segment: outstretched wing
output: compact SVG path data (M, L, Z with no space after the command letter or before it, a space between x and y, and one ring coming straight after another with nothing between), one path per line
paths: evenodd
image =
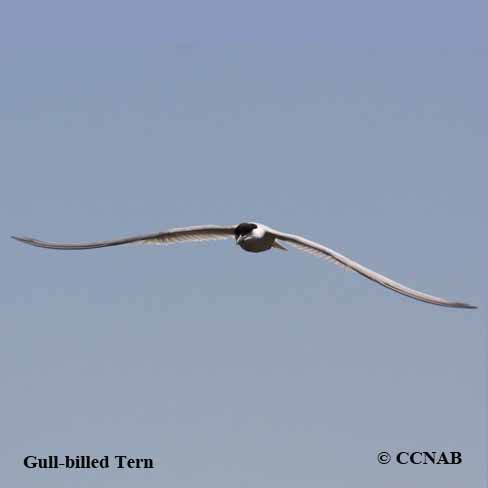
M147 244L165 245L183 242L189 242L227 239L233 237L235 226L227 226L206 225L202 226L197 226L172 229L156 233L133 236L119 239L82 243L56 243L43 241L28 237L22 237L12 236L12 238L23 243L34 246L43 248L61 250L80 250L114 246L134 243Z
M331 260L345 267L355 271L365 277L379 284L396 292L421 301L436 305L457 308L465 308L474 309L478 307L464 303L451 301L411 289L391 279L369 269L341 254L320 244L306 239L300 236L290 234L282 233L273 229L267 230L278 239L287 242L298 249L313 255Z

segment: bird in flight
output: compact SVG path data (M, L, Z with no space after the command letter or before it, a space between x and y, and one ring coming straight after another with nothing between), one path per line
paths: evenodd
M70 244L47 242L28 237L11 236L15 240L37 247L60 250L78 250L91 249L136 243L143 244L168 245L183 242L188 242L218 240L234 238L237 245L246 251L256 253L263 252L274 248L285 252L287 248L281 243L286 243L306 253L332 261L347 269L351 269L368 279L396 292L420 301L436 305L455 308L474 309L478 307L466 303L451 301L411 289L391 279L371 270L343 255L320 244L300 236L281 232L259 223L245 222L237 225L226 226L208 225L177 228L155 233L135 236L112 240Z

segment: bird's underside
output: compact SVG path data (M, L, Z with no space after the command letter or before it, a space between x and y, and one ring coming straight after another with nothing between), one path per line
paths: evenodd
M235 238L240 247L251 252L261 252L273 248L287 250L281 243L286 243L302 251L334 262L345 268L353 270L368 279L396 292L420 301L445 307L474 309L478 307L466 303L448 300L411 289L367 268L345 256L331 249L297 235L283 233L258 223L243 223L238 225L226 226L209 225L178 228L156 233L135 236L112 240L68 244L48 242L26 237L11 236L16 240L37 247L59 250L81 250L115 246L127 244L146 244L167 245L184 242L209 241Z

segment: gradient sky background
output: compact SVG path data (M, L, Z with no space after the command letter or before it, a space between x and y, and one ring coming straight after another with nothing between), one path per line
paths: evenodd
M2 255L0 368L2 372L1 469L4 486L67 487L236 487L477 487L486 486L486 314L488 55L486 2L419 1L397 2L372 0L368 2L185 2L4 2L0 18L1 92L0 122ZM252 219L317 240L416 289L480 305L477 311L450 310L416 302L390 292L340 268L297 252L250 255L225 242L166 247L127 247L89 252L58 253L19 245L8 238L11 233L61 241L94 240L201 223L229 224ZM21 465L25 455L153 456L158 466L152 471L29 471ZM380 466L375 457L381 450L462 450L464 463L458 466Z

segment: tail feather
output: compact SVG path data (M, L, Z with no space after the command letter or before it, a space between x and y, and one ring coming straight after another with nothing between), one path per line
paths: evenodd
M277 241L275 240L272 246L272 247L283 251L287 251L288 249L282 245Z

